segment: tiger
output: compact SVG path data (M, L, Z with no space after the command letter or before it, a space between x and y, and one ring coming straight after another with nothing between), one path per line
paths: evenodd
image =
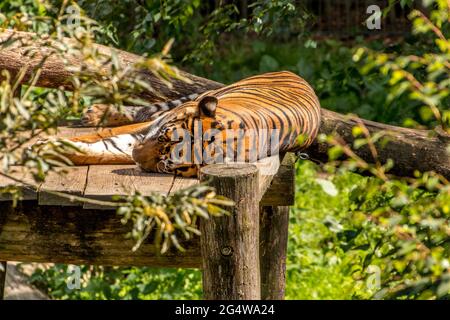
M192 95L175 103L167 103L161 108L149 108L143 107L136 112L127 114L125 121L130 122L122 126L102 129L95 133L67 139L78 151L66 155L74 165L101 164L136 164L144 171L175 174L187 177L197 177L202 166L210 163L201 157L206 150L210 151L210 159L222 155L221 159L236 159L238 153L243 153L240 159L249 160L254 150L268 145L273 132L277 133L276 145L273 149L276 153L297 152L310 146L317 136L321 120L321 110L319 100L311 86L299 76L289 71L281 71L252 76L221 88ZM188 153L196 155L200 154L198 161L179 161ZM252 160L258 160L272 155L271 151L263 153L258 151ZM238 151L236 133L244 134ZM254 132L253 136L246 136L245 132ZM180 132L184 133L184 138L180 140ZM215 132L208 136L207 132Z

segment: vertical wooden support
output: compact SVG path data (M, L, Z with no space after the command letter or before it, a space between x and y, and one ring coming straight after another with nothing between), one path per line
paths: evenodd
M286 274L286 257L288 237L289 211L289 206L261 206L260 225L260 254L261 276L261 299L266 300L283 300L285 296Z
M216 300L261 299L260 280L259 249L259 214L258 195L259 191L258 176L258 169L252 164L216 164L201 168L201 180L206 181L215 188L218 194L225 196L235 201L235 206L229 209L231 216L210 219L201 223L201 251L203 259L203 287L205 299Z
M0 300L3 300L5 295L6 282L7 266L7 261L0 261ZM21 93L22 85L18 85L17 89L13 92L14 97L19 98L21 97Z
M7 266L7 262L5 261L0 261L0 300L3 300L4 298L4 293L6 285L6 278Z

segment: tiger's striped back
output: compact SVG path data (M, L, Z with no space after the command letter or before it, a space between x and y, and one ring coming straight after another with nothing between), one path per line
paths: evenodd
M290 72L284 71L254 76L217 90L205 92L194 100L199 101L206 96L215 96L219 102L217 112L217 117L221 118L226 125L226 129L235 129L238 125L246 130L252 129L259 133L263 130L279 129L280 138L279 151L296 151L301 148L305 148L311 144L317 135L319 129L321 118L320 103L311 86L302 78Z

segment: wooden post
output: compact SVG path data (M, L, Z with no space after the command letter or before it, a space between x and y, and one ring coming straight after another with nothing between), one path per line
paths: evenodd
M285 296L286 274L286 257L288 237L289 211L289 206L261 206L260 225L260 254L261 276L261 299L266 300L283 300Z
M216 189L217 193L235 201L235 206L230 210L231 216L213 218L201 222L201 251L203 259L203 282L204 298L212 300L227 300L250 299L257 300L261 299L260 280L259 251L259 214L258 195L259 191L258 176L258 170L256 166L249 164L215 164L201 168L201 180L206 181Z
M6 281L7 263L6 261L0 261L0 300L3 300L4 298L4 293L6 285L5 286Z

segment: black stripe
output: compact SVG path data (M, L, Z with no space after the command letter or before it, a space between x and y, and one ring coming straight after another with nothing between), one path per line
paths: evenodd
M111 144L119 151L124 154L128 156L128 154L124 152L121 148L119 148L115 142L113 141L115 140L110 139Z

